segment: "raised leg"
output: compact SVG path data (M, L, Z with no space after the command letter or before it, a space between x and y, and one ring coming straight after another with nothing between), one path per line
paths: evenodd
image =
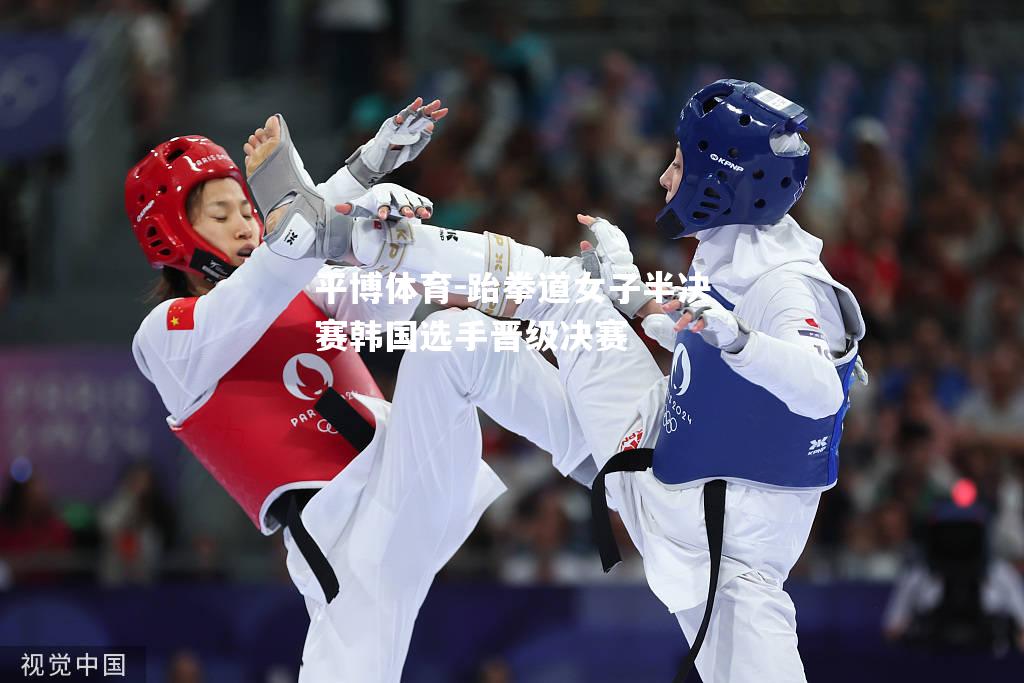
M330 605L311 603L311 626L305 651L301 682L398 682L417 614L435 574L465 540L486 507L505 488L481 459L481 436L476 410L478 406L502 425L526 437L552 454L556 461L574 462L586 456L587 444L569 406L556 370L533 350L497 353L483 346L472 350L457 347L450 352L410 352L403 357L384 442L356 510L337 545L327 553L339 576L340 594ZM479 321L487 326L494 322L477 311L451 310L433 314L454 327L463 321Z

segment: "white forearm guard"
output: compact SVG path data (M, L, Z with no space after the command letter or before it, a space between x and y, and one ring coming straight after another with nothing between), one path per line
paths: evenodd
M546 256L538 248L520 244L510 237L490 232L478 233L454 230L413 221L404 221L400 223L387 222L387 227L358 231L353 240L356 259L361 263L363 268L383 272L402 272L422 281L424 275L435 272L448 275L450 284L457 293L465 292L471 276L490 273L501 286L510 272L523 272L535 275L544 270ZM498 302L476 302L476 308L489 315L499 315L506 305L503 286Z

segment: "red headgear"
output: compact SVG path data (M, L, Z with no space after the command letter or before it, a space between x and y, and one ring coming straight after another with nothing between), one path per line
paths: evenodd
M186 203L190 191L201 183L212 179L229 178L236 180L255 209L255 204L241 172L222 147L202 136L183 136L173 138L157 146L129 171L125 185L125 206L134 233L151 265L156 268L169 266L181 270L190 270L214 282L224 279L233 272L228 256L204 240L193 228L188 218ZM256 214L262 239L262 223Z

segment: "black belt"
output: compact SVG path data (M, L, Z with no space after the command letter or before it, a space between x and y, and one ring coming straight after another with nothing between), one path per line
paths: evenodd
M706 635L712 612L719 578L723 543L726 485L725 480L717 479L704 483L704 505L706 530L711 562L708 597L702 621L686 658L674 678L674 683L683 683L692 669ZM606 475L615 472L635 472L647 470L652 465L654 450L648 447L616 453L600 471L592 484L591 497L592 518L591 523L593 536L601 557L605 573L621 561L621 556L612 531L607 503L605 479Z
M375 431L373 426L356 411L348 401L332 388L328 387L321 398L314 404L314 409L323 417L360 453L372 440Z
M312 570L325 595L328 604L337 596L340 586L337 576L325 555L303 524L300 513L299 496L295 494L306 492L297 492L288 496L286 524L298 549Z
M326 556L303 524L300 512L316 491L305 489L286 492L271 506L278 520L282 520L290 531L297 548L313 572L329 603L336 597L340 589L338 578ZM315 410L325 419L359 452L366 448L374 436L374 428L333 388L328 387L314 406Z

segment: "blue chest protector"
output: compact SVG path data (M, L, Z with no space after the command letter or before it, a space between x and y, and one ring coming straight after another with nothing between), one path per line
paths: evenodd
M720 351L685 329L677 336L669 388L656 447L622 451L609 459L593 481L591 499L593 533L606 572L621 560L609 518L605 479L612 472L639 472L651 468L656 478L667 485L701 485L710 562L709 587L703 618L688 655L675 679L682 682L693 667L709 625L719 580L724 535L727 481L732 480L766 488L817 490L828 488L836 482L842 422L850 403L849 392L856 374L857 341L863 336L863 321L850 290L832 281L851 341L835 367L843 385L844 399L836 414L822 419L810 419L791 412L782 401L763 388L743 378L722 360ZM734 307L712 288L711 294L730 310ZM813 266L806 267L806 275L825 281Z
M662 483L674 485L718 479L741 481L771 488L802 489L825 489L837 482L838 448L842 432L842 422L850 403L849 392L853 382L857 348L855 342L836 367L844 390L844 401L836 414L822 419L812 419L792 413L783 402L768 391L742 377L722 360L720 350L707 343L697 334L684 329L677 337L668 392L665 403L661 430L653 456L653 472ZM712 295L730 310L734 307L712 289Z

